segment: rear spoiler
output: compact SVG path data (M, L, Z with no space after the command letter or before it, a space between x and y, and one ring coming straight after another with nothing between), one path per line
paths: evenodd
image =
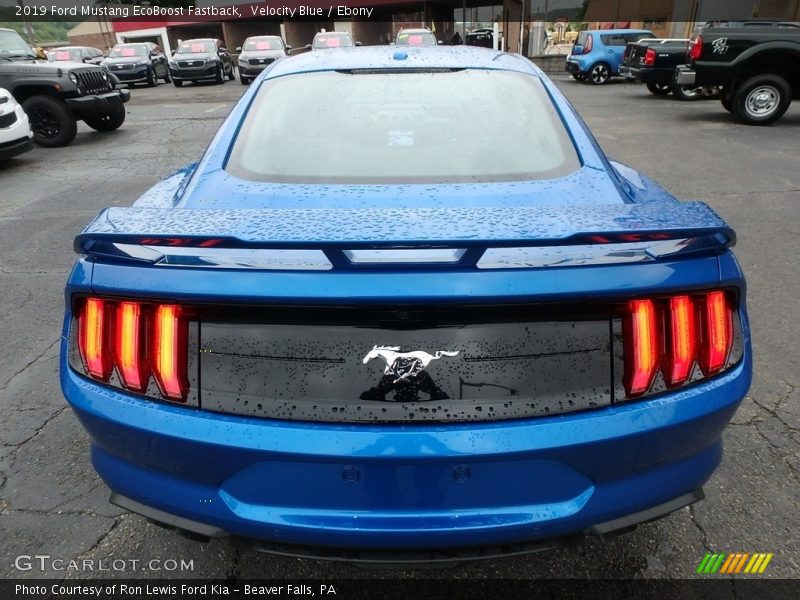
M652 258L689 252L718 253L735 244L735 232L709 207L701 202L630 204L572 207L495 207L392 209L241 209L105 208L74 240L75 252L95 259L133 261L175 265L215 266L207 262L188 262L188 255L208 257L223 250L254 251L261 249L323 252L335 267L372 263L364 258L364 251L404 251L450 249L462 252L439 253L439 258L416 261L405 256L403 263L434 262L474 266L488 249L591 247L619 246L618 250L631 251L631 245L645 247ZM668 252L653 252L651 246L667 244ZM393 259L382 256L377 262L394 264ZM354 252L361 252L361 259L354 259ZM425 252L427 258L437 253Z

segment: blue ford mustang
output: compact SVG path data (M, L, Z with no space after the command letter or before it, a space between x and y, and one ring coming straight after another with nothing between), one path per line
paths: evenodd
M119 506L194 536L239 538L267 551L372 561L461 559L535 550L581 535L609 533L660 517L702 498L702 487L722 459L721 434L751 382L751 356L743 276L732 253L735 234L705 203L678 201L646 177L606 158L572 107L536 66L518 56L465 47L410 49L378 47L335 50L283 59L264 71L233 109L200 161L158 184L130 207L104 209L74 241L79 257L67 284L61 367L62 390L92 438L92 462Z

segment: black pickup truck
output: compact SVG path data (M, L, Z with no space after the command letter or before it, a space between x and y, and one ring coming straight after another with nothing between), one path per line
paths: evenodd
M715 93L717 89L699 87L692 85L678 85L673 82L676 67L685 63L689 39L654 39L647 38L634 42L628 43L623 58L619 71L620 75L628 79L645 83L649 91L656 95L665 95L672 92L676 98L683 100L692 100Z
M679 85L720 86L722 105L743 123L754 125L766 125L779 119L787 110L793 98L800 97L800 26L796 23L780 23L762 26L748 27L712 27L702 29L690 44L687 57L689 64L677 67L674 82Z

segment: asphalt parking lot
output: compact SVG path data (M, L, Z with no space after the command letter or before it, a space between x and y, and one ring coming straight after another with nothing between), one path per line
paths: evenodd
M138 88L133 91L126 122L119 131L102 135L81 124L77 138L69 148L37 149L0 167L0 457L0 577L83 577L348 578L355 577L514 578L678 578L691 577L706 551L775 553L765 577L796 578L800 576L800 364L795 348L799 334L797 302L800 285L800 100L777 125L761 129L739 125L713 100L688 103L652 96L643 87L622 83L592 88L557 74L557 84L584 117L607 153L658 181L680 198L705 200L738 230L737 253L749 282L748 298L755 358L755 375L752 390L725 433L726 454L722 466L706 486L707 500L626 535L536 555L460 565L449 569L405 571L365 570L348 565L251 553L218 541L202 545L156 527L107 503L108 492L89 465L87 436L61 395L58 380L58 346L63 308L63 286L74 259L71 240L103 206L129 204L154 183L179 167L198 159L222 119L245 88L239 85ZM138 567L101 572L15 569L15 556L44 554L67 561L74 559L141 561ZM194 560L192 571L141 570L152 559Z

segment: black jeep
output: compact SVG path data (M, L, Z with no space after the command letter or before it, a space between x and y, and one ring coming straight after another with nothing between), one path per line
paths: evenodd
M124 105L130 98L129 91L116 89L116 78L109 74L104 68L81 63L59 62L54 63L37 59L33 51L14 30L0 29L0 87L8 90L23 107L29 118L36 142L41 146L52 147L65 146L73 140L77 131L77 120L82 120L96 131L111 131L120 127L124 121L126 112Z

